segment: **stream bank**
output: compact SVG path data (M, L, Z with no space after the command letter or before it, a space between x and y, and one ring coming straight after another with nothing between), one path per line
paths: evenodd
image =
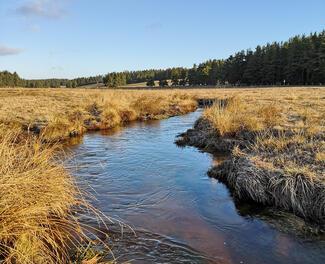
M228 156L226 160L212 167L208 172L209 176L216 178L227 185L236 199L246 201L252 201L267 206L271 206L291 212L309 221L318 225L323 229L325 224L325 206L324 163L315 159L315 153L321 152L324 147L324 134L320 133L316 135L302 135L293 131L268 130L260 133L243 130L231 136L221 136L208 118L200 117L195 123L193 128L179 135L175 143L181 146L193 146L205 151L216 155L222 153ZM312 165L317 176L304 169L305 164ZM295 160L301 168L290 168L289 160ZM277 159L287 160L287 162L279 166ZM272 145L282 143L281 148Z

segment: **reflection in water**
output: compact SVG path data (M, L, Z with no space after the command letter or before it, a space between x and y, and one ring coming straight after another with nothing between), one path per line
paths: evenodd
M227 263L221 259L211 258L183 244L176 240L157 234L143 230L137 229L136 235L131 232L124 232L122 237L119 228L110 232L110 241L112 245L112 249L116 254L119 262L130 261L132 260L132 263L201 263Z
M134 259L134 263L325 263L325 244L323 238L307 236L309 228L297 217L292 221L288 214L282 215L278 212L245 204L235 204L227 188L216 180L207 177L206 172L213 163L213 159L209 154L203 153L194 148L179 148L173 143L176 135L190 128L200 115L200 111L191 114L162 121L142 122L135 122L124 128L109 131L86 134L81 143L70 147L76 158L68 165L75 165L73 172L79 179L87 181L94 190L97 200L93 203L104 213L131 225L135 229L137 236L126 234L122 237L119 231L112 237L115 254L122 260Z

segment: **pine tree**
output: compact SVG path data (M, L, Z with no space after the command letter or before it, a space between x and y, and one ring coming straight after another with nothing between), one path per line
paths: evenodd
M155 81L153 79L149 80L146 84L147 86L154 87L155 85Z

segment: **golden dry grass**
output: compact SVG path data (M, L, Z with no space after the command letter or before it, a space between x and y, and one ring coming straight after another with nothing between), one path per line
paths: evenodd
M43 129L47 128L45 133L52 137L65 137L72 133L81 133L87 129L110 128L112 123L125 122L131 120L153 118L162 118L171 115L193 110L195 106L192 99L203 98L215 98L222 99L235 97L240 98L245 107L244 111L256 117L264 113L266 122L273 126L274 119L273 109L281 112L282 126L309 127L310 130L318 130L313 124L324 126L325 114L325 88L252 88L250 89L194 89L172 90L130 90L122 89L118 90L54 89L0 89L0 123L15 127L20 126L31 130L36 126ZM257 107L261 113L256 113ZM237 109L237 113L241 112Z
M325 123L324 119L325 111L325 89L310 89L309 88L293 90L271 89L251 91L252 94L259 94L253 96L246 100L247 94L237 95L227 98L226 105L216 104L204 111L203 117L210 121L218 135L224 137L235 137L245 132L252 133L257 135L248 153L254 152L252 159L261 161L268 166L272 163L273 168L280 168L284 170L286 175L304 175L309 179L313 179L324 180L324 171L321 172L319 165L323 158L324 146L323 138L325 130ZM314 157L307 159L308 154Z
M258 89L226 89L218 91L213 91L205 90L204 95L202 90L196 93L199 96L209 98L217 98L222 99L237 98L232 106L234 107L229 107L226 114L231 114L228 112L233 112L232 116L239 115L245 119L246 118L260 119L264 126L273 126L280 125L285 128L308 128L309 131L314 132L321 131L325 125L325 88L270 88ZM190 94L195 94L195 91L190 91ZM219 107L217 104L215 107Z
M245 130L254 131L260 130L267 124L266 120L270 119L270 117L264 118L264 114L259 115L247 115L248 110L249 106L241 101L238 97L232 97L227 100L225 105L219 102L215 103L212 107L207 108L204 112L203 117L209 120L213 125L217 133L221 136L234 136L235 134ZM258 109L258 112L264 112L268 111L265 105L262 110Z
M158 119L191 111L196 108L196 102L183 93L169 92L113 91L104 90L60 89L55 90L47 89L2 89L0 92L0 124L5 124L9 127L14 127L21 126L25 131L38 132L49 141L57 141L73 135L81 134L87 130L104 129L108 129L126 122L135 120L152 119Z
M71 245L77 245L87 237L83 232L83 228L74 216L74 210L84 208L90 208L83 199L74 181L54 156L57 150L55 146L44 145L39 139L33 138L20 139L18 134L12 131L5 131L1 125L0 146L0 187L0 240L1 258L7 263L67 263L70 257L69 250Z
M255 89L195 89L151 91L114 90L56 89L0 89L0 211L0 238L1 256L9 263L67 263L70 258L69 254L72 244L77 244L80 240L70 243L75 236L88 240L82 231L81 225L73 216L74 209L84 203L73 180L53 157L55 150L44 142L57 142L71 136L79 135L89 130L111 128L133 120L158 119L191 111L196 107L195 98L240 98L240 100L230 100L228 110L218 104L205 112L206 117L210 118L221 135L234 134L242 130L251 130L256 131L266 128L279 126L286 129L303 129L307 135L314 135L324 131L325 89L309 88L287 88ZM287 139L275 139L262 137L263 147L285 149L293 143ZM324 164L324 148L318 148L313 158L317 164ZM305 144L305 133L301 138L298 134L294 139L295 144ZM288 173L297 174L293 165L287 167ZM271 164L263 158L259 164ZM308 166L300 170L311 170ZM36 133L38 138L33 138Z
M323 162L324 164L325 160L325 152L317 152L315 155L315 159L320 162Z
M265 131L258 133L253 142L245 149L241 151L234 149L232 153L230 171L227 180L234 189L235 194L241 197L245 197L261 203L268 204L293 212L300 216L324 226L325 212L325 178L324 161L322 161L322 154L325 150L324 138L325 140L324 130L315 134L310 132L307 127L302 129L279 130Z

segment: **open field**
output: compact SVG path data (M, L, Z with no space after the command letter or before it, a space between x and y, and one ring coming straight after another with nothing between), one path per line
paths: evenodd
M122 88L140 88L147 89L151 87L147 87L147 82L140 82L138 83L133 83L122 86L119 87ZM159 85L159 81L155 80L157 81L153 81L155 82L155 88L160 88ZM171 84L171 80L167 80L169 84L170 86Z
M228 182L230 186L239 197L249 198L267 204L273 204L301 215L322 222L325 214L324 169L325 152L324 148L325 88L307 88L233 89L188 89L172 91L98 90L72 89L0 89L0 148L1 158L0 171L3 176L0 181L1 191L0 244L3 256L8 262L31 263L66 263L69 258L72 237L69 231L83 240L87 240L78 221L74 217L75 208L86 207L76 184L64 170L56 158L52 143L58 143L67 138L79 135L89 130L109 129L134 120L160 119L193 111L197 107L196 99L217 99L217 104L206 110L202 119L196 125L192 136L187 134L189 142L210 151L221 150L231 152L231 159L226 164L227 168L215 168L211 174ZM317 197L316 207L306 210ZM281 199L291 195L292 199Z
M281 107L282 117L287 116L283 124L288 125L296 124L301 125L303 121L299 116L308 115L321 119L324 115L324 105L325 89L308 87L309 88L268 88L258 89L254 88L248 89L192 89L159 91L155 90L137 91L120 89L122 90L50 89L0 89L0 123L9 126L19 126L26 129L38 131L49 137L63 137L80 132L86 129L106 129L124 122L140 119L161 118L193 110L195 106L193 99L204 98L227 98L240 95L248 105L260 105L275 104ZM120 114L119 119L116 113Z

